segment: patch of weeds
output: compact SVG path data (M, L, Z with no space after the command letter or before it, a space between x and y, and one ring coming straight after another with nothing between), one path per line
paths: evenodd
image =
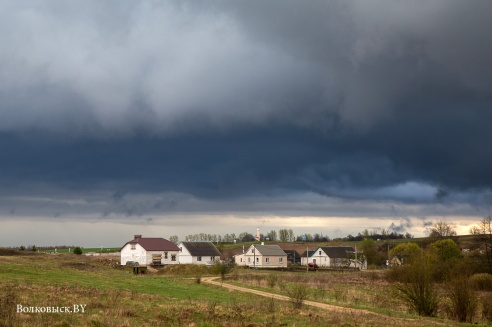
M291 288L287 290L288 295L290 298L294 309L300 309L307 298L307 290L305 286L301 284L294 284Z

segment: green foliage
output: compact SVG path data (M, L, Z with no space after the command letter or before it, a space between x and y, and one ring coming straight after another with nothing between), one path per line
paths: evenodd
M418 262L422 257L422 250L417 243L409 242L407 243L403 243L398 245L390 250L390 257L396 257L401 260L403 264L412 264Z
M36 252L37 250L36 246L34 244L31 249L31 251Z
M212 267L212 271L217 274L220 274L222 280L226 279L225 278L225 275L231 271L232 269L232 265L226 262L216 261Z
M432 283L432 271L430 268L430 263L428 259L424 258L420 264L415 264L399 268L403 275L399 277L404 281L399 283L395 287L399 292L402 299L420 316L436 316L439 304L439 299L436 291Z
M19 250L24 251L27 249L22 245L23 246L20 246Z
M77 246L77 247L74 248L73 253L79 255L83 254L82 253L82 249L81 248Z
M371 238L367 238L360 242L361 249L367 261L368 265L368 266L372 264L378 265L383 263L385 259L384 258L378 251L376 247L376 242Z
M434 242L430 246L430 250L437 259L438 261L445 262L457 258L461 257L461 251L457 244L453 240L449 239L445 239Z

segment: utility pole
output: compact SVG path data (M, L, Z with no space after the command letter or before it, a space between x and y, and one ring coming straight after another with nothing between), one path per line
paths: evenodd
M309 264L308 260L309 256L309 248L307 245L306 256L306 272L308 273Z

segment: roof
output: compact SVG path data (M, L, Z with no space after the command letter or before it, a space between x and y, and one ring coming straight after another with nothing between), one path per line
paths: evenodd
M322 246L324 247L319 247L331 258L347 258L347 252L354 252L353 248L349 246Z
M258 252L262 255L277 256L286 256L286 253L277 245L254 245L254 246Z
M128 244L138 244L143 247L146 251L179 251L179 249L176 244L167 240L163 238L146 238L138 237L126 243L122 248Z
M309 254L308 256L310 257L317 251L313 250L311 251L309 251L308 254ZM306 256L306 251L304 251L301 255L301 257L306 257L307 255Z
M181 242L182 245L189 251L192 256L219 256L221 255L217 248L216 248L212 242Z

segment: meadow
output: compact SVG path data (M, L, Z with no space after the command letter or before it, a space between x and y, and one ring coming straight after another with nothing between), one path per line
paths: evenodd
M301 286L306 292L305 300L334 304L349 309L348 311L326 310L305 305L296 308L293 303L227 289L201 282L201 278L212 273L206 267L182 266L170 267L144 275L135 275L117 264L117 258L79 256L71 254L48 255L43 253L22 255L11 253L7 256L0 256L0 326L252 326L380 326L385 323L394 326L418 326L467 325L449 320L445 317L437 318L423 318L409 312L404 303L396 297L391 286L385 279L382 271L364 272L301 272L259 271L235 268L224 282L286 295L297 286ZM70 307L76 304L86 305L84 313L66 313L16 312L18 303L24 307Z

